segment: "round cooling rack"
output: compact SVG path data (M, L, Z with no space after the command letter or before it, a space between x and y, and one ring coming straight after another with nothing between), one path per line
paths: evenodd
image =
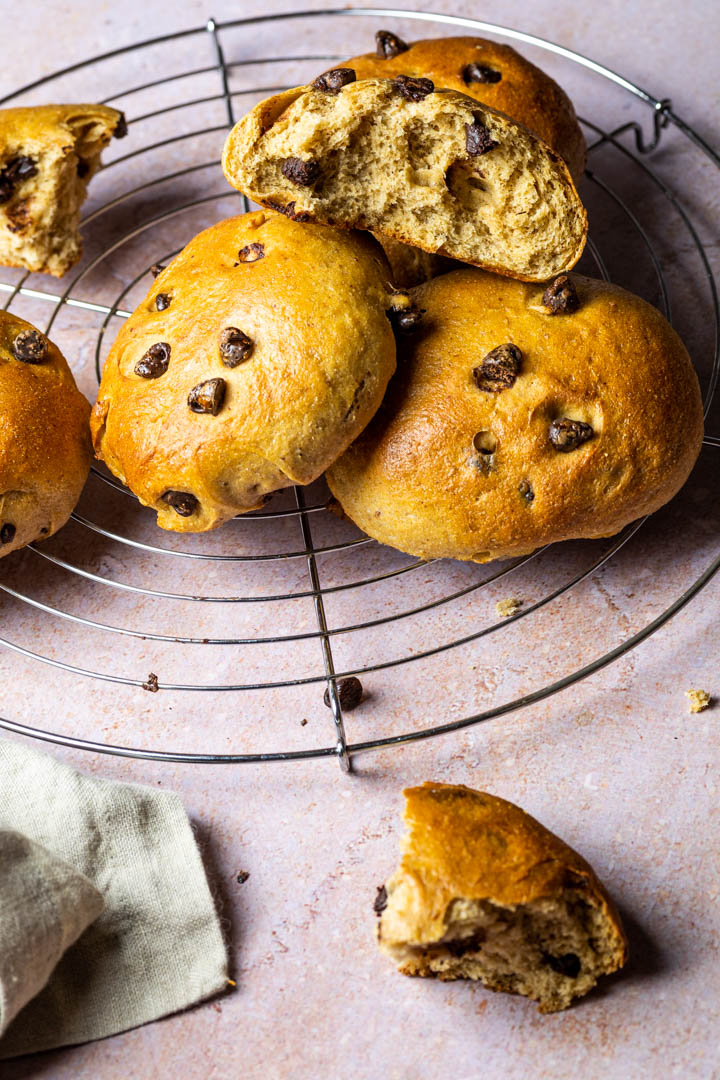
M68 526L57 537L1 560L0 577L4 614L0 643L13 664L19 719L0 718L0 727L37 739L113 755L192 763L239 763L335 756L347 771L353 755L466 728L543 700L610 665L652 635L696 595L720 568L716 550L676 589L674 601L657 613L637 598L618 642L591 655L572 648L567 613L580 595L639 553L669 577L676 566L644 518L608 541L559 545L522 558L484 566L416 560L378 545L328 509L323 483L276 494L267 509L237 519L216 534L188 536L161 533L130 492L98 465ZM307 81L330 64L368 48L375 28L386 26L412 36L453 32L488 35L543 55L560 82L578 80L577 102L589 101L598 114L581 120L588 140L589 164L582 190L592 229L581 270L635 289L672 320L690 347L702 385L707 417L717 388L719 311L713 266L701 240L703 207L689 207L664 178L664 164L678 155L717 185L720 158L673 110L670 99L656 97L588 58L537 37L474 19L395 9L354 8L253 17L170 34L100 55L30 84L0 100L0 105L58 100L103 100L125 110L131 137L94 179L82 228L87 256L60 286L41 276L7 270L0 291L4 306L43 326L69 357L82 388L92 397L113 335L147 290L151 265L171 259L198 230L249 205L224 183L218 160L226 132L240 115L266 94ZM211 739L213 710L252 717L242 734L244 752L181 752L199 696L206 703L198 721ZM523 691L506 697L488 680L468 697L457 673L520 667L545 650L554 674L533 686L530 667ZM113 711L144 710L147 739L135 747L105 728L102 739L77 735L78 717ZM433 723L417 702L417 686L446 676L450 700L476 706ZM358 737L348 738L336 680L359 675L368 697ZM323 690L332 716L330 745L301 745L305 711L323 712ZM40 724L30 697L36 685L57 689L57 715ZM510 589L525 600L509 617L487 614ZM269 713L282 725L279 748L257 750L255 742L270 737ZM279 23L293 42L293 55L273 55ZM707 434L700 467L716 451L720 438ZM681 541L671 511L667 535L675 553ZM127 86L127 58L140 74L137 85ZM698 509L693 477L684 496ZM168 743L160 749L145 744L157 737ZM559 625L561 648L552 647Z

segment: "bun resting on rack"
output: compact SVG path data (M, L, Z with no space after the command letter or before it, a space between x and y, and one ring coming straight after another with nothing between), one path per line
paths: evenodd
M523 284L471 269L460 269L410 291L414 305L426 311L417 334L403 341L398 358L399 371L375 420L328 472L328 484L345 513L372 538L420 558L453 558L482 562L529 553L543 545L566 539L606 537L667 502L686 481L700 450L703 433L702 402L695 372L680 338L655 308L620 287L575 274L561 275L547 286Z
M4 310L0 315L0 522L0 558L36 540L48 538L66 523L79 498L87 478L92 456L88 424L90 405L77 388L72 373L58 348L30 324Z
M541 281L574 265L583 251L587 229L586 214L566 166L559 156L528 130L460 92L436 88L429 79L396 78L345 82L333 72L319 77L312 85L290 90L262 102L234 126L224 147L223 166L228 181L255 201L302 220L311 220L348 228L368 229L379 235L520 279Z
M459 785L429 783L405 790L407 830L400 867L379 891L375 904L379 948L396 961L402 974L480 980L489 989L524 995L538 1002L540 1013L560 1011L593 988L600 976L620 969L627 960L627 943L617 909L590 866L570 847L512 802Z
M107 358L91 422L95 451L144 504L157 510L158 524L167 530L200 532L212 529L240 513L261 507L268 492L293 484L307 484L315 480L360 433L376 411L395 367L395 340L388 313L399 300L391 288L389 269L380 246L368 235L298 224L278 214L260 211L225 220L197 235L157 278L148 295L121 330Z
M120 111L103 105L77 104L0 109L0 264L61 276L82 256L82 245L78 229L81 206L86 197L88 183L100 166L100 154L113 136L120 138L127 133L125 118Z

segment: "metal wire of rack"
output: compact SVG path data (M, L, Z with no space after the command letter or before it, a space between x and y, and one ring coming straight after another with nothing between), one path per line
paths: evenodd
M308 500L305 488L294 488L290 506L256 512L241 519L250 527L262 523L274 529L291 520L299 524L300 544L280 551L218 552L215 548L194 550L136 538L122 524L110 528L77 509L72 520L86 543L95 538L121 546L128 556L232 567L304 563L309 585L267 593L219 594L147 587L81 566L81 559L46 545L31 545L33 557L93 589L116 591L151 606L157 601L209 606L311 603L316 627L283 633L205 637L115 624L35 598L27 587L0 578L0 592L44 617L103 635L176 645L246 648L310 641L319 644L322 670L288 679L260 679L249 682L159 682L161 691L269 691L288 686L326 685L336 735L332 745L283 751L243 753L191 753L99 742L0 717L1 728L49 742L119 756L192 763L238 763L336 757L344 770L350 770L353 755L460 730L540 701L603 669L651 636L697 594L720 568L720 555L663 611L610 650L540 688L472 715L379 738L348 742L336 681L348 675L366 676L471 644L512 626L529 626L528 618L589 579L610 562L645 523L643 518L612 539L591 563L568 574L536 600L509 617L423 648L337 670L334 642L341 637L400 623L473 595L541 557L544 550L478 573L470 582L373 618L334 624L326 608L332 597L395 582L432 565L416 558L378 566L372 572L335 583L325 580L319 559L377 545L364 535L328 544L318 543L313 525L326 510L325 499ZM241 70L311 62L319 67L343 58L342 54L270 56L227 62L222 36L232 30L250 31L283 20L398 19L462 29L532 46L567 60L615 85L651 110L653 132L647 140L641 124L634 120L607 130L587 118L580 121L592 136L587 183L613 205L629 230L635 231L651 265L660 308L672 322L671 296L661 256L636 210L594 166L599 150L609 148L661 196L679 219L703 270L713 337L711 362L704 389L705 414L710 410L720 374L720 309L712 267L689 212L645 159L660 146L665 129L672 126L719 170L720 158L697 133L674 113L670 99L659 99L594 61L544 39L475 19L398 9L353 8L259 16L219 23L210 17L204 27L168 34L95 57L33 82L0 100L2 106L53 82L126 54L204 37L211 45L212 62L144 82L105 98L107 104L200 76L218 77L221 91L187 99L127 119L131 126L171 113L217 102L225 110L223 123L165 138L115 158L103 171L132 176L134 158L153 152L171 154L174 145L215 133L220 137L236 120L236 102L281 89L286 85L232 88L232 77ZM211 191L145 217L92 256L59 293L28 285L29 273L20 274L15 282L0 282L0 294L7 294L5 310L23 299L55 305L44 329L49 335L61 310L103 315L94 351L95 376L99 380L108 329L131 312L130 296L159 256L144 257L110 304L89 298L86 287L103 263L185 212L240 198L234 191ZM82 227L86 236L110 213L152 193L158 186L210 171L219 175L218 159L195 162L125 187L85 217ZM0 645L14 653L75 676L130 687L143 687L143 680L105 670L93 670L0 635ZM106 489L121 520L132 494L101 468L92 468L92 482ZM592 235L587 248L598 276L611 278L599 245ZM720 438L708 433L704 445L716 449ZM621 139L629 134L635 138L634 153ZM181 249L173 248L159 258L164 263Z

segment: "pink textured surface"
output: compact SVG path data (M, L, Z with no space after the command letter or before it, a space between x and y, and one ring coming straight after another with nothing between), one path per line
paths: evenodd
M591 679L537 705L452 735L356 758L354 776L342 776L332 760L245 766L162 765L48 748L90 774L157 784L180 792L197 827L228 934L237 989L213 1003L108 1041L4 1064L3 1078L46 1077L55 1080L259 1077L437 1078L718 1077L720 1044L718 707L691 717L683 691L699 686L718 696L717 580L649 641ZM483 787L524 806L591 860L626 916L632 954L628 968L568 1013L542 1018L527 1001L489 993L479 986L404 979L374 949L371 905L375 890L396 864L402 786L429 778ZM366 676L367 701L346 718L350 741L396 734L469 715L530 692L588 662L643 627L677 597L717 555L718 543L717 451L707 447L687 488L606 566L541 612L437 657ZM2 649L3 716L86 738L184 751L238 752L331 746L334 735L320 684L241 693L147 692L79 678ZM502 22L583 52L674 103L677 113L717 144L717 5L697 0L678 10L660 1L635 7L611 0L601 8L510 0L499 9L437 0L427 8ZM281 646L170 646L86 630L24 607L3 593L3 637L53 657L141 680L153 669L163 682L244 683L316 676L321 669L317 637ZM205 638L314 632L312 600L225 605L148 601L70 576L28 552L2 563L0 581L49 603L106 623ZM205 4L183 0L172 6L48 1L24 12L3 65L0 94L93 53L205 22ZM508 578L410 619L332 638L338 670L408 655L493 624L495 601L512 594L528 605L592 563L606 546L578 543L542 554ZM72 525L45 550L127 583L185 593L264 596L310 588L304 559L227 565L143 555ZM707 298L687 260L688 237L649 194L631 173L603 158L598 172L620 189L651 230L676 300L674 314L702 375L708 373ZM93 479L79 508L88 518L147 543L199 552L249 554L303 549L298 524L236 522L212 536L182 541L156 531L148 514ZM464 588L498 569L436 564L372 587L332 593L326 606L331 627L373 620ZM240 210L236 196L226 196L141 234L87 275L72 294L111 303L140 269L220 216ZM718 176L671 131L651 162L692 213L717 269ZM319 34L316 22L276 24L225 37L228 60L289 52L332 51L329 36L338 33L352 53L371 40L374 20ZM221 176L201 171L104 214L86 233L87 258L177 197L226 192ZM544 64L570 89L580 113L608 126L650 115L625 95L552 56ZM588 185L592 228L613 277L657 301L656 286L617 221ZM67 99L96 99L167 74L162 53L126 54L99 77L92 67L66 80ZM94 346L102 319L74 309L61 312L53 331L89 396L94 392ZM88 211L130 186L186 164L186 142L97 177ZM407 564L402 557L370 545L318 558L323 584L338 584ZM130 120L165 103L219 92L213 71L124 104ZM144 127L140 121L108 161L188 123L182 110ZM213 64L207 38L189 37L172 54L176 71ZM311 517L315 542L326 546L356 534L347 525L323 514ZM217 0L216 19L284 9L278 0L240 5ZM222 131L194 139L198 162L219 154ZM48 305L25 299L12 308L43 325ZM221 100L192 117L208 126L224 124ZM33 286L54 293L59 283L35 276ZM148 285L145 278L124 303L133 306ZM720 430L716 407L707 430Z

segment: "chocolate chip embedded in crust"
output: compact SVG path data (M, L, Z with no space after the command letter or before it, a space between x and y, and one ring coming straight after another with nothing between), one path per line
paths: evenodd
M264 244L256 242L248 245L239 250L238 255L239 262L244 263L252 263L263 258L265 254Z
M320 168L319 163L311 160L307 161L296 157L288 157L282 162L281 169L283 175L293 183L299 186L310 186L316 179L319 173Z
M141 377L147 379L155 379L161 377L168 369L171 353L171 346L165 342L157 342L152 345L135 365L134 372Z
M216 416L219 412L225 399L226 387L225 379L220 378L212 378L194 386L190 391L187 399L189 408L196 413L209 414Z
M561 452L569 452L573 451L592 438L594 434L592 426L587 423L567 418L559 418L552 422L549 431L549 439L555 449Z
M174 490L168 490L160 498L174 509L180 516L187 517L191 516L195 511L199 504L197 498L191 493Z
M153 277L156 277L166 269L165 265L158 263L156 263L151 266L150 271Z
M155 299L156 310L161 311L165 310L171 305L171 297L166 293L158 293Z
M403 75L397 75L394 80L394 84L400 92L407 100L416 102L422 100L430 94L434 92L434 83L429 78L414 78Z
M4 523L0 529L0 544L5 545L12 542L16 534L16 525L9 523Z
M361 681L355 675L338 680L336 685L341 708L345 711L351 711L359 705L363 697L363 689ZM329 688L326 688L324 695L324 703L327 707L331 707Z
M550 314L572 313L578 310L579 300L575 286L568 275L564 274L556 278L544 291L542 299L543 304Z
M395 294L392 307L385 312L396 334L409 335L417 330L425 313L425 309L421 309L412 301L407 293L400 292Z
M492 138L489 131L478 114L474 114L473 124L465 124L466 138L466 149L469 156L481 156L497 147L499 145L497 141Z
M519 373L522 357L521 350L514 344L508 343L497 346L484 357L479 366L473 369L473 378L478 388L488 393L498 393L513 386Z
M557 957L547 954L543 954L543 961L555 971L559 974L571 978L575 978L579 975L581 968L581 963L579 958L576 954L568 953Z
M114 138L121 139L127 136L128 132L128 127L125 114L121 111L119 119L113 132Z
M34 329L28 329L20 332L15 338L12 345L12 352L16 359L25 363L36 364L44 362L48 355L48 341L40 332Z
M375 36L376 46L376 54L379 59L391 59L399 54L408 50L409 45L396 35L388 31L381 30L376 32Z
M236 327L228 327L222 331L220 336L219 349L222 362L226 367L233 368L237 366L248 359L253 351L254 343L249 337Z
M502 73L484 64L474 62L467 65L463 68L462 75L463 80L468 84L473 83L491 84L498 83L502 78Z
M388 898L386 886L383 884L377 888L377 894L373 903L373 908L375 913L380 916L387 906Z
M13 195L17 185L37 174L38 170L36 161L31 157L20 155L7 162L0 172L0 204L9 201Z
M518 492L528 504L532 503L535 497L533 488L528 480L522 480L518 486Z
M313 88L333 95L338 94L344 86L356 81L356 72L350 68L336 68L322 74L315 79L311 84Z

